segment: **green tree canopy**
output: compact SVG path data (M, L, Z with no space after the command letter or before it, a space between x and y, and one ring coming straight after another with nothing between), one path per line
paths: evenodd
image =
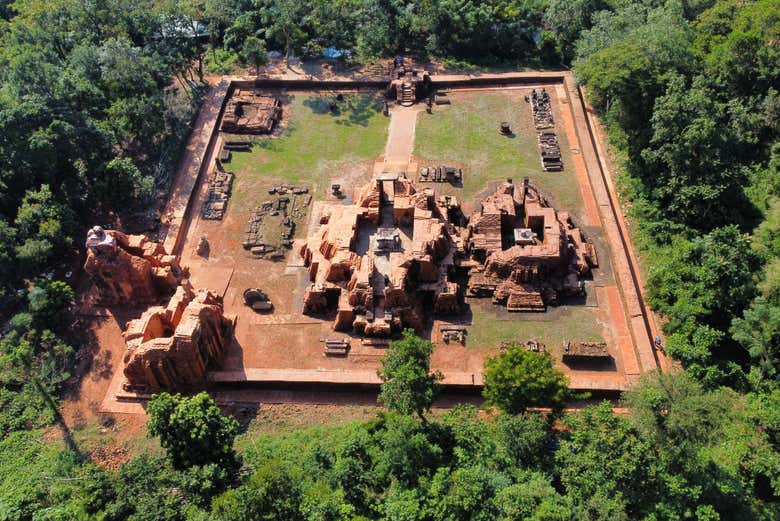
M254 36L248 36L244 41L241 55L245 61L255 67L255 73L258 74L260 66L266 64L268 59L265 44L262 40Z
M403 414L416 413L423 421L425 412L429 411L437 394L437 382L443 378L440 373L430 373L430 357L434 347L432 343L416 336L413 331L406 329L401 340L391 342L386 354L382 361L382 366L378 372L382 382L379 398L388 408Z
M526 412L529 407L549 407L559 411L570 396L567 386L567 380L563 372L553 367L552 357L547 353L532 352L519 345L513 344L500 354L485 361L484 387L483 394L487 404L498 407L509 414L520 414Z
M178 469L185 469L193 466L214 463L229 468L236 463L233 442L238 430L238 424L234 418L223 416L214 402L204 391L190 398L162 393L155 396L149 403L147 410L149 417L147 428L150 436L159 436L160 442L173 466Z

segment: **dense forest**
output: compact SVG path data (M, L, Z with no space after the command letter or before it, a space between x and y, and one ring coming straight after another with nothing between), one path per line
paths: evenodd
M780 43L780 0L423 0L96 0L0 0L0 435L0 520L52 519L391 519L395 520L528 519L777 519L780 514ZM621 191L648 278L649 302L663 320L667 351L684 369L672 376L652 377L623 398L631 413L618 417L606 404L568 415L559 411L567 393L547 361L509 351L506 358L490 362L486 399L501 412L486 414L467 408L431 415L437 375L428 374L426 344L409 337L389 350L381 399L391 411L372 422L308 430L286 436L262 438L241 454L231 448L239 427L204 396L188 399L161 395L150 408L149 433L160 438L166 456L140 456L113 473L90 463L78 453L44 442L39 428L57 420L57 396L70 377L80 345L72 334L73 278L85 229L96 222L112 226L153 221L203 92L202 74L226 72L238 64L261 66L268 50L310 59L331 47L349 50L352 62L366 63L405 52L454 67L571 67L605 122L621 172ZM542 377L531 382L510 369L531 364ZM182 433L201 432L202 439L182 444ZM553 406L547 415L527 411L529 406Z

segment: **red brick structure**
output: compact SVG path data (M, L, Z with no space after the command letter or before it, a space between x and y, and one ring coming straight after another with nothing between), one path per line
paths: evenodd
M495 304L504 304L511 311L529 311L544 310L548 304L556 304L559 296L574 296L583 293L582 277L598 264L594 246L585 240L579 228L574 227L567 212L557 212L525 179L519 195L511 182L503 182L495 192L484 200L481 208L470 217L468 225L469 232L468 247L470 255L484 263L471 268L467 293L471 296L492 296Z
M180 286L166 307L159 306L151 307L139 318L128 322L124 337L127 346L124 358L125 390L148 393L168 390L199 387L205 384L207 371L221 366L225 350L232 338L234 321L224 316L222 298L209 291L201 291L196 295L187 281Z
M412 182L402 176L375 179L356 191L356 204L347 206L338 204L328 205L323 211L319 229L299 251L308 267L311 282L304 295L304 314L324 313L335 308L334 329L372 336L387 336L406 327L420 330L423 326L424 306L429 303L434 313L445 314L460 312L459 286L448 280L458 246L457 229L450 216L459 215L459 205L454 198L436 197L432 189L417 192ZM369 243L366 251L359 255L359 242Z
M224 132L240 134L267 134L271 132L276 124L281 118L281 104L278 97L260 94L250 89L236 89L231 96L225 109L220 130Z
M97 303L104 305L140 305L152 303L172 294L182 279L184 272L175 257L167 253L161 244L151 241L142 235L126 235L118 231L105 230L97 226L89 231L86 243L87 257L83 268L91 278L94 284Z
M409 106L429 95L431 88L431 79L429 73L421 69L410 67L402 66L393 70L390 87L390 96L395 95L397 103L404 106Z
M570 296L583 294L582 279L597 262L594 248L571 223L568 214L555 211L526 180L518 194L512 182L501 183L495 193L485 198L479 210L466 222L457 199L448 196L437 197L431 188L419 190L404 176L381 176L356 191L355 205L330 204L324 207L320 219L320 227L299 251L308 268L310 283L305 292L303 313L326 314L335 310L334 329L370 336L388 336L406 327L421 330L428 316L460 314L463 301L463 281L467 280L466 293L471 297L491 296L494 303L506 306L509 311L544 311L547 305L557 303L559 295Z

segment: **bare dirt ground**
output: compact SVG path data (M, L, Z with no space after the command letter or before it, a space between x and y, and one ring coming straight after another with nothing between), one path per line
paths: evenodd
M114 470L130 458L140 438L144 447L145 415L102 412L102 402L116 373L121 371L125 347L122 334L126 321L140 314L142 310L122 310L122 314L103 309L99 310L87 307L82 309L87 314L80 314L74 328L78 328L81 346L78 356L76 375L71 381L63 398L60 411L68 433L80 451L92 461ZM49 438L62 438L65 434L61 428L54 426L46 433Z

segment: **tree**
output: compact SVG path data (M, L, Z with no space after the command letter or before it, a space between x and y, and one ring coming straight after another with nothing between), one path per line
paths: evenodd
M735 188L744 182L742 170L733 164L742 157L755 140L755 125L740 125L741 115L739 109L719 100L716 93L703 84L703 78L696 78L690 87L682 75L674 74L669 77L666 92L656 100L651 120L652 134L647 147L641 152L642 176L650 198L666 211L667 216L690 227L707 230L734 222L734 209L747 206L743 191Z
M9 322L7 331L0 339L0 383L23 391L13 398L19 398L25 403L11 403L18 408L22 404L25 409L36 407L25 399L24 389L31 387L43 403L49 414L49 421L56 420L63 432L65 441L71 451L80 457L80 454L58 409L54 394L58 387L70 377L68 370L73 352L73 348L48 329L40 331L33 327L33 316L27 313L18 313Z
M727 360L736 346L727 333L733 319L739 317L755 296L754 273L759 264L759 259L752 249L749 240L734 226L727 226L688 241L681 239L674 241L668 251L658 257L650 271L648 279L648 303L669 319L663 328L668 335L666 347L669 353L693 371L711 373L710 384L714 385L728 376L729 369L723 366L715 372L710 371L718 361Z
M491 521L496 518L497 510L491 499L497 491L508 485L507 480L501 474L489 471L486 467L476 464L474 466L456 469L452 471L446 467L441 467L432 479L430 489L432 517L435 521L454 521L458 520Z
M570 61L574 54L574 44L583 30L590 28L592 15L598 10L604 7L601 0L551 0L545 11L544 18L545 25L553 32L562 56L566 61Z
M759 382L764 379L777 380L780 376L780 307L769 302L764 297L758 297L744 313L742 318L736 318L732 324L731 331L733 338L747 350L752 360L756 365L754 368Z
M485 361L484 389L483 394L488 405L495 406L510 414L522 414L530 407L549 407L555 410L560 410L570 395L567 385L567 380L563 372L554 368L552 357L547 353L530 352L520 345L512 344L502 353Z
M16 281L14 275L16 269L15 262L14 247L17 235L16 230L0 216L0 299L3 299L9 285Z
M757 286L761 293L768 301L780 306L780 257L776 257L767 263L762 274L762 279Z
M150 176L144 176L130 158L115 158L104 165L94 186L97 197L115 207L132 202L139 202L152 195L154 187L154 179Z
M768 434L754 423L747 400L732 390L724 387L709 391L685 371L672 374L646 374L638 385L625 394L625 404L631 411L628 420L644 443L650 444L656 454L657 484L645 486L654 489L665 499L656 508L663 508L671 518L701 508L710 509L724 519L761 519L774 517L759 503L755 503L751 497L761 482L769 488L780 488L780 455L772 448ZM626 493L625 497L628 501L634 495Z
M527 413L523 415L501 414L497 420L498 436L510 461L516 466L526 468L537 468L542 469L550 467L554 448L554 441L550 424L540 413Z
M664 75L675 70L686 71L691 67L692 57L690 50L691 29L678 11L666 6L651 9L647 3L631 2L616 11L602 10L591 15L592 28L582 32L576 44L575 74L579 80L587 85L589 98L597 109L605 112L608 120L622 130L630 156L632 161L647 142L647 121L651 117L655 98L663 93Z
M174 468L182 470L193 466L215 463L227 468L236 464L236 457L233 448L233 442L238 430L238 423L234 418L223 416L214 402L204 391L190 398L164 393L156 395L149 403L147 411L149 415L147 426L149 436L159 436L161 444Z
M294 0L262 0L260 10L262 14L263 23L266 28L267 38L272 38L283 45L284 51L285 63L289 65L289 59L292 52L299 49L308 36L303 28L310 14L305 3Z
M577 505L593 505L597 499L602 508L627 512L630 519L643 518L642 514L651 509L658 497L657 476L658 470L652 447L648 441L640 437L626 420L615 415L609 403L604 401L601 405L586 408L579 413L566 418L567 434L556 454L556 459L559 466L560 479L569 497Z
M372 470L373 463L372 454L374 447L373 440L365 428L361 427L347 434L335 452L335 460L332 466L331 478L333 486L339 487L344 491L345 497L350 504L354 505L359 514L367 515L375 509L373 489L375 485L375 476Z
M425 421L424 413L430 410L438 391L437 384L443 377L440 372L430 373L430 357L434 347L432 343L416 336L412 330L408 329L404 331L402 340L391 342L386 355L382 360L382 366L378 373L382 381L379 399L389 408L403 414L416 413L421 420Z
M378 444L381 450L377 457L378 475L388 475L397 480L402 485L412 487L416 486L421 476L430 477L437 467L445 462L445 453L440 438L441 431L433 424L416 422L412 416L388 415L385 422L385 428L377 434Z
M29 268L35 269L47 264L52 254L59 250L60 252L72 242L69 233L73 229L74 217L71 209L57 200L49 185L43 185L37 190L27 191L23 199L15 221L15 225L21 237L25 242L17 248L17 256L28 264Z
M221 521L304 521L299 508L301 501L301 491L297 481L280 461L272 460L253 473L248 482L240 487L230 490L214 500L213 511L215 518Z
M264 42L260 39L254 36L249 36L245 39L242 51L242 57L247 63L252 64L255 68L255 75L259 74L259 68L267 63L267 53Z
M15 383L17 385L26 385L31 383L40 394L55 417L58 413L52 394L58 386L70 377L68 369L73 352L73 348L48 329L38 330L33 327L33 317L25 312L16 315L9 321L8 330L0 340L0 365L2 381Z
M541 472L527 471L520 474L518 482L503 489L497 493L493 501L497 507L498 515L496 519L500 521L529 520L533 521L574 519L574 515L566 505L564 497L557 492L551 483L549 477Z
M28 308L33 315L37 323L53 328L62 324L63 312L75 301L75 295L73 290L67 282L46 278L37 278L28 290L27 294Z

